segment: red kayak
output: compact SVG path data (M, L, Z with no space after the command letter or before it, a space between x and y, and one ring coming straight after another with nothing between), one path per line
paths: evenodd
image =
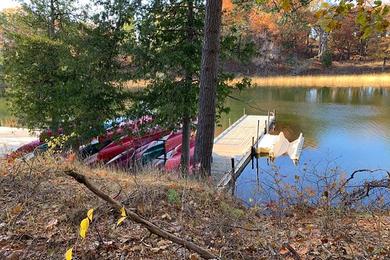
M117 145L106 148L102 150L98 153L97 160L100 161L107 162L116 156L132 148L136 149L142 146L155 140L160 138L168 132L166 131L159 131L147 135L142 137L135 137L128 141Z
M128 142L133 140L135 138L132 136L124 136L119 139L119 140L111 142L111 143L104 148L104 149L108 149L115 146L119 145L123 144L122 145Z
M135 125L132 123L134 122L128 122L115 128L107 131L105 134L98 137L99 142L101 143L108 140L111 140L119 136L124 135L126 132L131 133L137 132L135 130Z
M181 144L182 140L182 133L180 132L176 132L178 133L172 133L170 137L169 137L165 143L165 150L167 154L170 150L171 151Z
M13 152L8 155L8 158L16 158L21 156L25 154L33 152L39 145L43 144L44 143L39 140L39 139L34 141L33 141L24 145L23 145Z
M137 150L135 157L136 160L140 159L145 151L157 145L161 144L162 141L165 141L164 149L166 153L174 149L179 145L181 144L181 140L182 136L181 132L172 132L166 136L162 137L160 140L156 140L147 144L143 146L138 149Z
M130 133L137 133L142 125L149 123L153 120L150 116L144 116L136 120L130 120L122 123L118 126L107 130L105 134L98 137L99 142L103 142L107 140L111 140L118 136L125 135L123 134Z
M179 148L177 152L172 158L168 159L165 165L165 170L169 171L178 170L180 166L181 156L182 152L181 147ZM193 139L191 139L190 148L190 165L194 164L193 163L194 157L195 144L195 140Z

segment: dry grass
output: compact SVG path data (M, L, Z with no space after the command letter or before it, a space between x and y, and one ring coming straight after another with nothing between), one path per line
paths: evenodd
M293 76L281 76L259 77L251 77L252 84L256 86L267 87L375 87L390 88L390 73L380 73L380 74L338 75L315 75ZM240 81L240 78L238 78L232 82Z
M329 75L313 75L291 76L272 76L264 77L254 76L250 77L254 86L259 87L365 87L386 88L390 88L390 73L379 73L375 74L371 74ZM147 81L129 81L123 86L127 89L134 91L141 90L147 85ZM233 84L243 79L238 77L230 83Z
M126 82L123 85L124 88L131 91L136 91L141 90L147 86L148 82L147 80L140 80L136 81L130 80Z
M259 208L247 209L227 194L219 193L211 187L196 181L178 179L175 175L153 171L140 173L136 176L118 171L112 171L102 168L91 169L76 163L66 163L51 159L38 158L33 161L0 165L0 247L0 259L61 259L67 248L74 245L74 253L77 259L199 259L195 254L170 242L151 235L145 228L128 220L116 228L119 214L71 178L62 173L63 167L72 167L84 174L103 191L115 198L147 219L177 235L189 239L213 252L223 259L292 259L291 252L285 247L286 242L304 259L385 259L390 253L390 213L368 214L309 208L293 210L288 214L279 217L259 215ZM88 209L95 208L94 220L85 240L81 240L78 235L79 224Z

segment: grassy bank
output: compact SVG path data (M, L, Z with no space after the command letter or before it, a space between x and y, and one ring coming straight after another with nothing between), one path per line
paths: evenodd
M272 207L268 209L270 215L259 214L259 208L247 209L233 198L226 194L218 192L208 185L195 181L178 179L175 175L153 171L141 173L136 176L100 168L92 169L69 163L66 167L70 167L83 174L100 189L150 221L176 235L190 240L223 259L297 259L297 255L302 259L385 259L390 253L390 217L388 212L367 214L362 212L331 210L324 208L301 208L291 209L288 214L278 214ZM20 162L11 167L8 163L1 168L0 195L0 233L4 234L0 240L0 258L13 259L62 259L65 251L73 245L73 256L81 259L200 259L196 254L170 241L151 234L141 225L126 219L118 228L116 223L121 215L99 199L82 185L63 173L64 166L57 161L39 158L32 163ZM89 208L94 208L94 219L89 228L86 239L82 239L78 236L80 223Z
M340 75L314 75L292 76L280 76L258 77L257 76L251 77L252 83L257 86L266 87L367 87L390 88L390 73L382 73L378 74ZM235 82L240 79L238 78L232 82Z

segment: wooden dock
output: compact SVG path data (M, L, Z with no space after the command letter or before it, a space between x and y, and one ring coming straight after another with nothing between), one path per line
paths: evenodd
M217 184L218 187L223 188L229 185L240 173L250 158L253 144L257 142L275 121L275 117L274 113L270 113L266 116L254 115L244 115L214 139L214 143L211 168L213 179Z

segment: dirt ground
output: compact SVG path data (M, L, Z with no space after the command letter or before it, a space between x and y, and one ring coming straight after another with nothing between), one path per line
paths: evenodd
M66 249L73 248L73 259L201 259L198 255L170 241L151 234L141 225L127 219L118 226L119 213L97 197L82 185L63 173L64 169L70 167L88 177L97 187L140 215L177 236L187 239L203 247L222 259L390 259L390 215L389 211L375 212L358 212L346 209L300 208L292 208L282 214L272 207L267 209L270 214L264 215L264 208L245 208L237 200L226 194L218 192L206 184L191 180L183 180L172 174L153 172L146 172L135 175L101 168L91 169L77 164L50 159L37 158L33 161L25 162L3 163L0 169L0 259L63 259ZM80 222L92 207L95 215L84 240L79 235Z

